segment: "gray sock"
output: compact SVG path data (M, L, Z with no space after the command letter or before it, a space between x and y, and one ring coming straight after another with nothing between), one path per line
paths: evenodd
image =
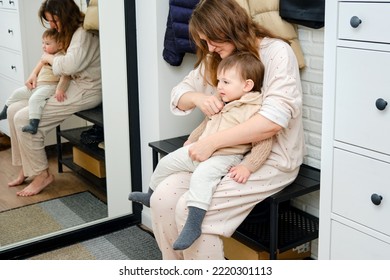
M128 199L135 202L140 203L146 206L146 207L150 207L150 200L152 193L153 195L153 190L150 188L149 188L147 193L139 192L131 192L129 195Z
M191 246L196 239L201 235L201 226L206 213L206 210L191 206L188 206L189 212L188 217L183 229L180 234L177 240L174 242L173 247L174 250L182 250L186 249Z
M30 119L29 124L23 127L22 126L22 131L25 132L31 133L32 134L36 134L38 129L38 124L39 126L40 119Z
M8 107L6 104L3 109L0 113L0 120L7 119L7 111Z

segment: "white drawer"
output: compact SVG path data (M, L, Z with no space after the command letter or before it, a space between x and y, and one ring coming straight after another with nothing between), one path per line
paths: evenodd
M390 104L383 110L379 110L376 105L377 99L382 99L390 103L390 81L388 67L390 64L390 53L386 52L373 51L345 48L337 48L336 85L335 124L335 139L344 142L366 148L386 154L390 155L390 132L388 128L390 123Z
M331 259L342 260L390 260L390 244L387 243L344 225L335 221L332 221L331 228L332 235L331 244Z
M18 0L0 0L0 10L1 8L5 9L9 9L16 10L18 6Z
M2 109L5 104L5 103L8 98L12 93L14 90L24 85L24 84L19 83L8 79L6 78L0 77L0 90L1 88L0 95L0 108Z
M390 31L389 33L390 25L389 17L390 11L390 3L373 3L339 2L339 30L338 35L339 39L357 40L360 41L377 42L390 43ZM357 20L356 27L353 27L353 19ZM359 24L359 20L362 22Z
M8 77L16 81L20 82L24 84L24 75L23 64L21 55L0 49L0 74Z
M18 19L18 15L13 12L2 10L0 10L0 46L3 47L19 51L21 50L21 40L20 29Z
M332 201L332 212L361 224L363 224L372 229L385 234L390 235L390 224L389 220L390 206L390 164L335 148L334 153L333 182ZM382 199L377 206L372 200L373 195L381 196Z

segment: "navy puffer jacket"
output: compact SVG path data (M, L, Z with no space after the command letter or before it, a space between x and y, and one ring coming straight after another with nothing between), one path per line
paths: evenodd
M166 62L173 66L179 66L182 62L185 53L195 53L196 49L195 45L189 37L188 23L194 8L199 1L200 0L169 0L169 12L164 40L164 44L163 57Z

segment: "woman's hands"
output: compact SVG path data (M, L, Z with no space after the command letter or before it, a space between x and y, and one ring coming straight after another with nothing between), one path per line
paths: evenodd
M206 137L207 141L203 138L193 143L189 149L189 155L192 160L195 161L201 162L207 160L214 152L217 148L217 146L213 144L213 141L211 140L212 136Z
M41 57L41 62L44 64L48 64L52 65L53 63L54 57L55 56L47 53L44 53Z
M203 94L198 96L198 98L195 102L196 107L198 107L203 113L209 117L214 115L220 112L224 106L224 104L218 96L212 95L207 95Z

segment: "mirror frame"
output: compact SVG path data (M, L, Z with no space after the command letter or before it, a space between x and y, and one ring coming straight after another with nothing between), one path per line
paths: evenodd
M124 5L126 50L127 82L129 134L130 143L131 183L133 191L142 191L141 156L140 133L139 110L138 85L137 43L136 28L136 13L135 0L124 0ZM117 218L113 218L88 226L77 228L68 232L55 235L8 249L0 252L0 259L4 260L17 259L25 259L34 255L52 250L96 237L141 223L141 216L142 206L133 203L132 210L132 214L127 215Z

